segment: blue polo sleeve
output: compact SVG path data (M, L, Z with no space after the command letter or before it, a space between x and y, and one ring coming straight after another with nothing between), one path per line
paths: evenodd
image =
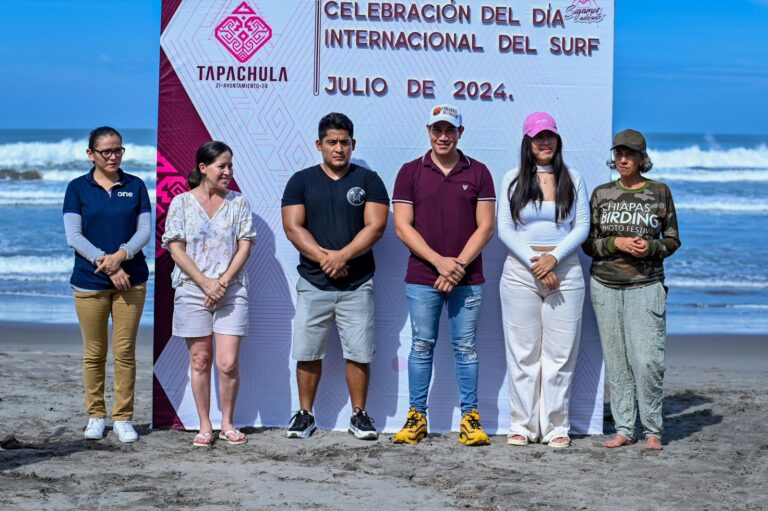
M80 193L80 179L75 179L68 184L65 194L63 206L63 214L65 233L68 245L84 258L92 263L98 258L107 254L104 251L97 247L83 235L82 222L82 211L83 207L82 200Z
M282 207L294 205L301 205L305 204L305 186L304 171L298 171L289 180L285 187L282 202Z
M371 171L366 184L366 201L371 202L380 203L389 206L389 195L383 182L379 175L375 172Z
M79 191L78 183L79 179L77 179L70 182L67 187L64 198L63 207L63 214L69 213L73 213L78 215L82 215L82 203Z
M140 205L140 214L145 213L151 213L151 204L147 189L145 183L140 179L139 195Z

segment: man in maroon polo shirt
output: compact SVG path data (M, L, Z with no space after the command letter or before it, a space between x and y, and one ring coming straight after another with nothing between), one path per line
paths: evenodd
M492 175L485 165L458 151L458 142L464 130L458 109L450 105L440 105L432 109L427 128L431 149L425 155L403 165L397 176L393 196L396 235L411 251L405 281L412 331L412 344L408 363L410 408L405 425L394 437L394 443L416 444L427 435L426 409L433 364L433 352L438 333L438 326L443 307L447 305L449 317L449 332L453 347L462 413L459 441L466 445L487 445L490 441L481 426L477 406L478 361L475 347L476 331L482 297L483 274L481 252L494 234L495 194Z

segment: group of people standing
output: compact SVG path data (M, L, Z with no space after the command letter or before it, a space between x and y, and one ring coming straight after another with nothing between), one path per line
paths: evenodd
M519 166L502 177L499 203L489 168L457 148L465 126L457 107L441 104L430 111L426 128L431 149L399 169L391 198L395 231L410 253L404 281L413 339L408 360L409 409L404 427L393 436L394 443L417 444L428 435L427 405L440 317L446 307L461 409L459 441L466 445L487 445L490 441L479 420L476 336L484 283L482 251L497 232L509 252L499 281L512 413L508 444L519 446L538 441L557 449L570 446L569 401L578 351L585 283L577 252L580 246L593 260L589 287L602 342L616 435L603 445L614 448L634 442L637 404L648 448L661 449L666 302L662 261L680 246L674 206L669 188L642 175L652 167L642 134L629 129L616 135L609 164L619 172L619 179L597 187L588 201L585 179L563 161L563 143L555 120L543 111L529 115L524 122ZM323 162L295 173L286 185L282 201L282 222L287 237L300 253L292 347L301 408L291 418L287 437L308 438L316 428L313 409L330 334L335 324L341 343L352 410L348 431L361 440L379 437L366 407L370 368L376 349L373 292L374 259L372 248L385 231L391 205L387 188L376 173L350 161L355 147L353 122L342 113L330 113L320 120L316 145ZM215 442L210 413L211 366L216 362L222 415L219 439L235 446L248 440L232 421L239 383L238 354L241 339L248 334L247 272L242 271L256 237L249 205L242 195L227 189L233 175L232 150L222 142L210 141L199 148L187 191L172 199L161 243L175 261L173 334L187 340L191 369L191 386L201 424L192 445L207 447ZM138 439L132 424L136 337L149 275L141 249L150 239L150 203L142 181L121 171L122 138L112 127L92 131L87 153L94 166L89 173L70 182L63 207L68 242L75 250L75 267L71 281L84 341L84 378L89 419L85 438L103 438L105 427L104 381L108 318L112 315L115 374L114 432L124 443Z

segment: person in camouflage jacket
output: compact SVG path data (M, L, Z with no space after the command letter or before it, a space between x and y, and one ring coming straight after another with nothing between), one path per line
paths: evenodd
M651 169L652 164L647 154L645 136L634 130L626 130L617 134L611 149L614 157L608 164L619 172L620 179L595 187L590 201L591 223L589 235L581 248L592 258L590 292L602 343L610 395L611 410L617 434L603 445L607 447L618 447L635 442L636 402L648 449L661 450L663 379L665 370L666 316L667 289L664 285L664 259L672 255L680 246L677 218L671 192L665 184L644 177L643 173Z

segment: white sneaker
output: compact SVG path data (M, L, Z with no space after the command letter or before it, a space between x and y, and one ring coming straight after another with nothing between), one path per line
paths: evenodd
M99 418L89 418L88 424L84 432L84 436L86 439L95 440L102 439L104 435L105 425L105 419Z
M138 440L138 435L134 429L130 421L114 421L113 426L113 430L118 437L119 441L127 443L134 442Z

